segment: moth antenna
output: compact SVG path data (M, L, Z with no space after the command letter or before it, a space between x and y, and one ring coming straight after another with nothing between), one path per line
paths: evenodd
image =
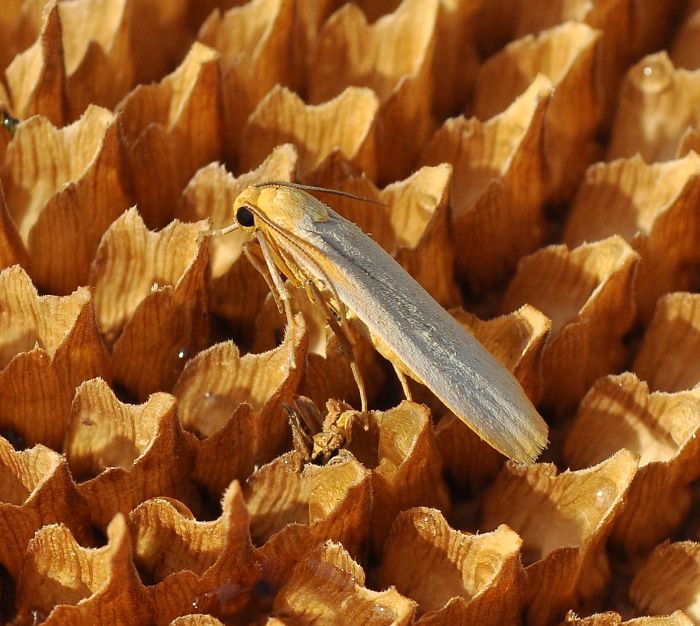
M389 206L385 203L380 201L338 190L323 187L307 185L285 181L280 181L273 180L256 183L253 186L257 188L275 185L315 192L326 193L333 195L340 196L368 203L383 206Z

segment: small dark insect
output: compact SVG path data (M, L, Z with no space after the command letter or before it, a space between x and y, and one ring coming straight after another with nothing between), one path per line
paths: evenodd
M18 119L10 115L6 110L2 109L0 112L0 117L3 127L10 133L13 137L17 128L21 121Z

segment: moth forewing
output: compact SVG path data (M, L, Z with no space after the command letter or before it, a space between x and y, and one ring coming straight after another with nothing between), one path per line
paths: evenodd
M271 185L257 197L257 208L266 218L265 233L273 246L283 251L288 265L295 265L300 274L318 282L320 289L331 290L351 315L361 322L370 338L376 338L376 348L401 370L428 387L441 401L482 438L509 458L521 462L532 462L547 444L547 426L514 377L465 329L426 292L393 258L356 226L300 189Z

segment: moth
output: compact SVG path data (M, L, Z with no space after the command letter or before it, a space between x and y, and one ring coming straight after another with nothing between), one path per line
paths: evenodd
M350 358L352 371L359 388L363 412L367 409L367 401L361 376L352 356L352 335L349 331L350 320L394 367L407 399L411 399L407 376L425 385L453 412L485 441L509 458L522 463L532 462L547 444L547 426L513 375L497 361L483 346L444 309L381 247L354 224L306 191L332 191L278 181L268 181L243 189L234 202L235 223L217 232L224 233L240 228L252 235L244 248L246 255L264 276L281 311L285 313L288 323L293 323L289 297L282 280L282 274L293 284L305 288L311 300L323 307L329 324L340 340ZM264 263L248 249L254 241L259 245Z

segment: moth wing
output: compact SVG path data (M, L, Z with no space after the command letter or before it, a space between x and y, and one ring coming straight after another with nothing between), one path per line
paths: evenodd
M321 222L307 221L303 224L303 237L312 247L308 253L323 268L344 304L393 352L386 357L399 359L401 367L426 385L450 409L482 438L509 458L521 462L532 462L547 445L547 426L513 375L504 367L465 329L446 311L382 248L356 226L330 209L329 219ZM318 271L300 256L297 261L318 278Z

